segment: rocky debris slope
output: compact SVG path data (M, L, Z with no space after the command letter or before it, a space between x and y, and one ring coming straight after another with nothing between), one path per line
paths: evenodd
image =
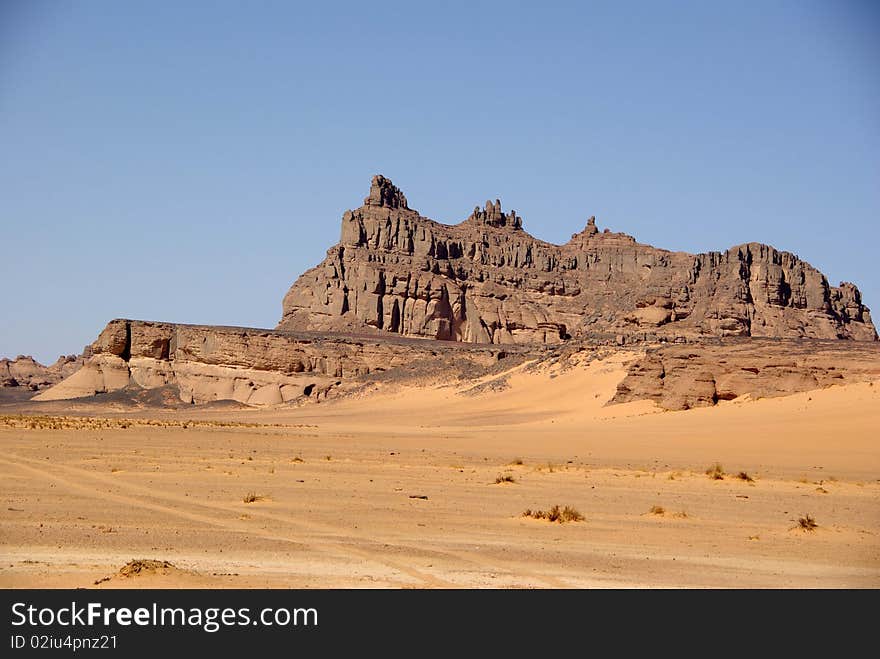
M648 399L669 410L680 410L713 405L747 395L752 398L781 396L838 385L880 379L880 346L876 343L853 343L832 341L768 340L726 340L714 344L653 346L647 349L644 357L632 363L625 378L619 385L612 404Z
M272 405L296 400L324 398L345 379L359 378L407 364L417 363L437 354L433 342L402 339L386 341L372 337L321 336L316 334L211 326L197 326L119 319L110 322L87 351L91 354L82 368L56 386L33 397L37 401L68 399L121 390L130 387L149 389L176 387L182 401L189 403L202 403L220 400L233 400L252 405ZM485 365L492 364L506 353L496 347L462 346L457 355Z
M60 356L56 362L48 366L44 366L30 356L19 355L16 359L10 360L6 358L0 359L0 387L20 387L33 391L37 391L51 387L75 372L81 367L85 360L84 356Z
M362 207L343 213L340 242L329 250L323 262L302 275L285 295L279 329L390 334L474 343L554 343L611 333L622 342L633 336L672 340L714 336L734 336L876 340L877 334L857 287L847 282L832 288L823 274L793 254L758 243L743 244L725 251L692 255L639 244L630 235L599 230L593 217L566 245L548 244L527 234L516 211L502 212L501 201L488 201L458 225L444 225L424 217L409 207L405 195L388 179L376 175Z

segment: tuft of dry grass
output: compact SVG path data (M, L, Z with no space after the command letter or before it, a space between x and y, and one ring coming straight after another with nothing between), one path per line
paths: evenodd
M741 480L747 482L754 482L754 480L748 473L744 471L740 471L737 475L736 477Z
M662 516L666 513L665 509L661 506L655 505L653 506L652 506L649 512L653 515Z
M523 517L529 517L535 519L561 523L576 522L582 521L586 518L576 509L566 506L561 509L559 505L555 505L547 511L526 509L522 514Z
M508 474L499 474L495 480L495 484L500 484L515 483L516 481L512 475Z
M720 463L715 463L715 464L706 469L705 473L713 480L723 480L725 475L725 471Z
M243 498L243 502L247 504L262 501L268 498L264 495L259 495L254 492L248 492Z
M807 514L797 519L798 527L796 527L806 531L814 531L818 526L814 518L810 514Z
M292 459L291 460L292 463L303 463L305 462L304 459L299 456L297 456Z

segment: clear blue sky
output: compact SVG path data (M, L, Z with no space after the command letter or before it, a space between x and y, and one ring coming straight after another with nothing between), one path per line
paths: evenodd
M338 240L341 212L361 203L374 173L383 173L402 187L414 209L449 224L464 219L475 204L498 197L521 214L528 232L551 242L565 242L594 213L600 225L658 246L691 251L721 250L752 239L794 252L825 272L832 284L853 280L880 313L880 5L875 2L581 2L343 3L0 0L0 355L32 354L43 362L82 349L112 317L274 327L287 286Z

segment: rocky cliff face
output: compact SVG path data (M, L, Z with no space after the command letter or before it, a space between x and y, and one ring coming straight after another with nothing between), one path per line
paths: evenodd
M573 337L588 338L604 334L664 339L728 336L877 340L877 333L857 288L848 282L832 288L823 274L793 254L752 242L725 251L696 254L672 252L640 244L628 235L599 230L591 216L583 230L559 247L526 234L516 211L503 212L500 201L488 202L457 225L444 225L424 217L410 207L403 193L388 179L376 175L362 207L343 214L340 243L330 249L322 263L303 274L286 293L279 329L345 332L376 332L473 343L559 343Z

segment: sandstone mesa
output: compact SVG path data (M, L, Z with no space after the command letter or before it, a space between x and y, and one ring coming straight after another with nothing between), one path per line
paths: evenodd
M484 374L504 358L565 361L573 354L609 345L638 350L612 403L650 398L666 409L685 409L739 397L780 395L876 376L877 333L857 287L847 282L832 288L823 274L793 254L756 243L695 255L642 245L626 234L598 230L594 217L564 245L554 245L529 236L515 211L503 212L500 200L486 202L456 226L438 223L409 208L405 195L385 177L376 175L362 207L343 213L340 240L321 263L298 278L283 299L281 320L275 330L198 326L120 319L111 321L80 358L62 358L47 376L24 358L0 361L3 386L25 385L41 391L34 401L64 400L117 391L170 389L183 404L228 400L259 406L319 400L386 372L473 368Z
M858 289L848 282L832 288L823 274L793 254L754 242L721 251L694 255L639 244L629 235L598 230L594 217L563 246L547 243L528 235L515 211L503 213L499 199L476 208L466 220L452 227L430 220L409 207L405 195L385 177L376 175L362 207L343 214L340 242L329 250L324 261L301 276L285 295L280 329L350 332L379 331L408 336L477 343L552 343L604 333L663 337L736 336L875 340L878 336Z

